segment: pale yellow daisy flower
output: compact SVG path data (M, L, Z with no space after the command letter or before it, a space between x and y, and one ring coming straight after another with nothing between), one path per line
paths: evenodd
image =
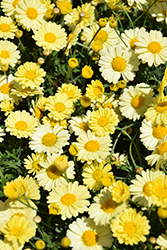
M16 6L17 6L20 0L2 0L1 5L1 7L7 16L13 16L15 13Z
M62 87L58 87L57 93L62 93L60 94L65 93L68 97L68 98L74 102L75 102L80 99L81 95L82 95L81 91L78 87L71 83L67 84L65 83L60 86Z
M21 51L17 50L17 46L13 43L9 41L0 41L0 64L6 64L11 66L14 67L20 57L20 52Z
M72 216L77 217L79 213L83 213L88 210L88 207L90 203L88 200L91 197L89 191L88 191L86 186L82 185L79 185L78 181L73 182L75 183L69 182L68 184L59 186L60 187L56 187L52 190L47 198L48 199L48 203L50 204L57 203L55 204L59 206L62 220L64 220L68 218L72 218Z
M9 132L10 132L10 134L15 136L18 138L27 138L27 137L32 135L37 125L36 119L27 112L25 110L21 111L17 110L18 111L13 112L9 115L5 121L6 131Z
M30 157L30 155L27 155L27 158L24 159L24 166L28 171L29 175L30 174L36 175L43 167L40 164L40 162L45 160L46 157L45 154L41 153L32 153Z
M57 7L59 8L62 15L65 15L71 12L72 12L72 5L70 1L68 0L57 0L56 3Z
M98 101L102 99L104 92L105 89L102 82L98 80L92 80L90 85L89 83L86 88L86 96L88 96L91 100L92 101L96 100Z
M114 201L118 203L122 202L126 202L130 197L130 195L129 186L125 183L120 180L119 180L115 182L114 182L112 186L109 187L109 190L111 193Z
M7 38L13 39L18 28L17 27L15 24L16 24L12 18L11 17L7 17L1 16L0 19L0 38L9 39Z
M0 108L2 112L5 112L4 115L7 116L11 113L13 112L11 111L13 111L15 107L14 106L14 102L15 101L6 99L0 103Z
M122 41L122 45L125 49L127 46L132 49L135 50L136 46L135 43L138 42L138 38L144 35L145 33L145 28L143 27L139 28L137 27L134 29L124 30L124 33L121 34L121 36L124 42L126 43L124 44ZM126 46L125 45L125 44L127 45Z

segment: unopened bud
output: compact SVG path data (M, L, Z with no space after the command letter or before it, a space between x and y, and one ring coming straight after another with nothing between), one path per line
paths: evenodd
M57 7L53 9L54 14L59 14L60 11L59 8L57 8Z
M39 250L41 250L45 249L46 244L45 243L43 240L37 240L35 243L35 248Z
M105 18L100 18L98 22L98 23L101 28L105 27L107 23L107 19Z
M96 7L98 4L98 2L93 0L91 1L91 5Z
M44 51L43 49L43 55L48 56L50 55L51 51L49 49L45 49Z
M59 171L64 172L68 167L68 157L65 155L61 155L63 156L58 157L54 160L54 164Z
M37 224L39 224L42 220L42 218L40 216L36 215L33 219L33 221Z
M1 66L1 70L5 72L7 71L9 67L8 64L2 64Z
M75 69L78 65L78 61L77 58L70 58L68 61L68 66L73 69L74 67Z
M91 99L85 95L81 97L80 102L80 103L82 107L89 107L91 104Z
M22 30L18 30L15 32L15 36L18 38L21 38L23 35L23 31Z
M62 238L60 243L62 247L67 248L70 246L71 242L71 240L66 236Z
M45 63L45 59L41 57L39 57L37 61L39 65L41 65Z
M109 19L109 26L112 28L116 28L117 26L118 25L116 20L115 19L111 19L110 21Z
M83 42L85 42L87 39L85 36L81 35L80 40Z
M86 13L85 15L85 12L80 12L79 15L81 18L85 17Z
M155 237L150 237L149 240L151 244L156 244L156 240L157 241Z

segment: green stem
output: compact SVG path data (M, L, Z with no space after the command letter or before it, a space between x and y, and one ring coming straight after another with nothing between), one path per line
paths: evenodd
M30 208L34 210L39 211L39 210L33 207L29 204L29 201L28 204L24 202L18 198L17 199L18 201Z
M128 46L122 38L117 29L118 28L114 28L115 31L120 39L124 44L127 48Z
M114 150L118 141L120 136L121 136L122 132L122 130L118 135L116 139L112 148L111 155L110 153L111 157L114 152Z
M64 176L68 183L70 182L67 176L66 171L62 174L64 174Z
M55 229L46 223L42 221L41 222L42 224L50 228L51 229Z
M101 27L98 27L100 28L96 31L88 45L89 47L91 43L92 42L99 31L100 31Z
M19 42L21 45L23 50L27 57L30 62L31 60L22 42L20 38L18 38Z
M123 7L121 3L119 3L119 5L123 10L127 16L131 25L131 26L134 30L135 27L128 13L124 7Z
M68 72L64 80L64 82L66 82L68 78L69 74L70 75L72 69L71 67L68 71Z

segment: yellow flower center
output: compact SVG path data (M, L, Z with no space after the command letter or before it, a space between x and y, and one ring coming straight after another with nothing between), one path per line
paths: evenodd
M11 84L7 83L5 85L4 83L1 87L1 92L4 94L9 94L11 92L11 88L12 88Z
M159 42L154 41L150 43L149 42L148 48L149 52L151 52L153 54L158 54L161 50L162 48Z
M113 213L115 210L117 206L117 204L114 200L110 199L109 199L105 201L102 206L103 211L107 213Z
M85 145L85 149L90 152L97 152L95 151L99 150L100 146L99 142L94 140L92 140L88 141Z
M34 169L40 170L41 168L39 164L39 160L38 160L34 162L33 161L32 165Z
M162 101L164 102L159 102L156 107L156 111L159 113L162 113L167 110L167 101Z
M79 124L82 130L84 130L86 133L89 129L89 127L87 123L84 122Z
M54 43L56 40L56 36L52 33L51 32L47 33L44 37L44 40L49 43Z
M166 188L162 186L158 186L155 191L154 194L158 197L162 199L163 198L167 196L167 189Z
M23 121L18 121L20 122L16 122L15 127L17 129L23 131L27 128L27 123Z
M95 96L100 96L98 95L102 94L103 91L101 87L96 87L95 86L94 91Z
M167 142L163 142L158 146L157 150L159 155L163 155L166 151L167 153Z
M136 230L136 226L133 224L135 223L129 222L125 225L124 229L127 234L130 235L134 234Z
M63 112L65 109L65 105L62 103L57 103L55 106L56 110L59 112Z
M131 103L132 107L136 109L142 107L144 103L144 97L139 95L138 95L134 97L133 97L131 101Z
M61 211L58 205L55 204L57 203L53 203L49 208L49 214L51 214L55 215L59 214L60 210Z
M48 133L44 135L42 139L42 144L46 146L53 146L57 141L57 136L55 134L51 133Z
M95 170L92 175L95 180L97 181L101 179L102 175L102 171L100 170Z
M92 246L96 244L98 239L97 234L96 232L95 234L95 232L91 230L87 230L87 231L83 233L82 237L81 237L84 244L85 245L89 247L90 246Z
M126 64L125 60L121 57L117 57L113 59L112 62L112 68L116 71L121 72L125 69L126 65Z
M20 0L14 0L13 3L13 7L16 7L16 4L17 6Z
M151 196L152 192L151 194L150 183L152 182L147 182L143 187L143 193L147 196Z
M109 120L105 117L101 117L98 121L98 123L101 127L105 127L103 126L107 125L108 121Z
M58 170L54 164L50 166L49 166L46 171L47 174L49 178L54 180L55 179L59 178L60 175L61 177L62 172Z
M4 50L2 51L1 52L0 57L1 57L5 59L10 58L10 55L8 51Z
M167 134L167 128L165 126L161 125L158 125L154 127L153 130L153 136L158 139L160 139L166 136Z
M0 25L0 29L2 32L6 32L9 31L10 27L8 24L5 23Z
M73 35L74 34L70 33L67 38L67 46L69 44L73 36Z
M137 38L133 38L135 39L131 39L130 44L130 48L134 50L136 46L135 43L136 42L138 42Z
M76 200L76 196L72 194L68 193L69 194L64 194L66 195L62 196L61 201L63 205L69 206L75 202Z
M31 8L31 7L27 9L26 14L28 18L32 20L37 18L38 14L37 10L35 8Z
M67 97L73 97L73 95L74 95L72 91L66 90L63 92L67 95L69 96Z
M16 236L19 236L22 230L22 228L17 226L16 226L12 228L12 234Z
M103 44L107 39L107 34L104 30L100 30L97 34L94 39L95 41L100 40Z
M29 79L34 79L35 75L35 74L33 70L30 70L26 72L25 77Z

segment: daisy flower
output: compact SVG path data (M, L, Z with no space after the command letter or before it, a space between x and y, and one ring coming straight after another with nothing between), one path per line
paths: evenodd
M96 226L94 222L90 218L82 217L81 219L77 217L77 220L73 222L69 225L69 229L67 231L67 236L70 240L71 242L70 247L72 247L72 250L84 249L85 250L93 250L95 249L100 250L104 250L103 246L106 247L110 248L112 246L113 240L111 231L109 227L110 226Z
M159 176L151 182L150 182L149 186L151 191L151 195L152 203L153 204L159 207L165 208L167 207L166 203L167 205L167 176L163 175Z
M71 50L71 47L76 45L76 43L78 39L79 34L81 30L82 29L78 26L76 26L74 30L70 33L68 34L67 41L67 46L66 46L64 54L67 56L68 56Z
M6 64L11 66L14 67L20 57L20 52L21 51L17 50L17 46L13 43L9 41L0 41L0 64Z
M88 46L89 45L92 49L92 45L94 41L100 41L103 47L103 48L100 52L100 54L104 52L105 50L105 49L109 48L109 47L117 44L119 40L118 41L118 36L115 31L114 29L110 28L109 23L103 28L102 27L99 31L100 26L96 23L94 23L89 27L85 28L83 32L82 31L82 36L86 38L86 42L85 40L83 43Z
M64 20L66 25L68 26L75 27L77 26L83 29L89 25L94 22L95 17L94 13L95 7L90 4L92 3L86 3L73 9L72 12L66 15L65 14Z
M46 10L46 8L44 4L43 4L38 0L20 0L18 3L17 7L16 5L15 17L20 26L21 24L23 28L28 30L29 32L32 28L32 30L36 30L39 27L45 22L44 17Z
M154 93L150 86L144 83L139 83L141 84L137 84L135 87L131 86L129 88L125 88L122 95L120 96L119 100L119 107L122 114L124 116L129 119L132 119L133 121L138 120L142 117L144 116L144 114L152 101L152 98Z
M93 160L98 160L96 161L100 162L107 157L110 153L112 143L110 137L110 136L101 137L97 136L95 136L89 129L86 133L82 133L77 139L78 142L75 143L76 147L78 148L79 152L77 155L77 159L78 161L81 160L81 162L87 161L89 165Z
M69 183L65 185L61 185L60 187L56 187L52 190L47 198L48 199L48 203L50 204L57 203L55 204L59 206L62 220L64 220L68 218L72 218L72 216L77 217L79 213L83 213L88 210L88 207L90 203L87 199L91 197L89 192L85 186L84 185L80 185L76 180L74 183L70 182Z
M108 188L107 189L106 187L102 189L98 195L94 197L94 203L91 204L88 211L89 214L91 219L93 219L96 225L102 225L106 226L106 225L110 224L112 218L115 217L115 216L126 208L127 208L127 204L125 203L118 203L115 201L114 201L111 193Z
M129 188L130 188L130 192L132 196L132 201L145 207L150 207L152 203L151 194L151 190L149 184L159 176L163 176L164 174L162 171L156 170L152 168L151 170L147 169L146 171L142 170L141 173L141 175L137 174L135 179L130 181L132 182L132 183Z
M47 154L58 153L56 152L61 152L62 147L69 144L68 140L70 136L67 130L65 130L60 126L58 124L56 125L52 128L50 124L45 124L39 126L34 134L33 134L29 143L29 146L31 150L35 150L35 152L42 153L46 152Z
M142 122L142 126L140 128L140 133L141 131L140 138L140 139L144 145L148 150L155 150L156 147L160 139L164 138L167 134L167 125L155 125L153 126L150 121L147 122L145 118Z
M103 176L104 176L109 173L112 173L110 172L111 168L111 165L105 163L107 162L103 161L99 163L96 160L90 164L85 164L83 168L82 174L83 178L83 183L89 188L87 189L99 190L102 186L103 188L103 182L102 184ZM113 176L113 182L115 181Z
M7 17L1 16L0 19L0 38L9 39L7 38L13 39L18 28L17 27L15 24L15 23L11 17Z
M143 9L142 5L148 5L148 4L147 0L128 0L128 5L133 6L134 6L136 5L140 11L141 10Z
M13 16L15 13L16 6L17 6L20 0L11 0L13 1L9 0L2 0L1 5L1 7L7 16Z
M96 100L98 101L102 99L104 92L105 89L102 82L98 80L92 80L90 85L89 83L86 88L86 96L90 98L92 102L93 101Z
M129 47L130 48L134 50L135 50L136 47L135 42L138 42L138 38L144 35L145 33L145 28L143 27L139 28L137 27L134 29L125 30L124 33L121 34L121 36L123 40L126 43L124 44L122 41L122 45L125 49L126 47L125 44Z
M130 197L130 195L129 186L125 184L125 183L120 180L119 180L115 182L114 182L112 186L109 187L109 191L110 191L112 195L112 199L117 203L126 202Z
M152 154L147 156L145 159L147 160L148 164L152 166L156 163L156 169L160 169L161 167L163 170L166 165L167 161L167 136L166 136L160 140L159 141L155 149L152 153Z
M40 164L42 168L36 175L37 180L40 186L42 186L45 190L50 191L54 189L55 187L60 186L64 184L67 184L67 182L66 178L70 179L74 179L74 173L75 175L74 168L74 162L72 161L67 162L67 168L65 172L59 170L56 163L56 159L61 155L59 154L53 154L50 156L48 156L46 160L41 162L40 163Z
M147 121L151 121L151 123L153 126L158 125L166 125L167 123L167 97L163 97L160 101L159 96L158 96L154 98L153 97L153 102L150 106L145 113L145 116Z
M57 120L60 120L67 119L69 115L74 112L74 107L72 99L69 99L68 95L64 93L57 93L53 96L49 96L47 100L46 107L46 109L50 111L50 113L49 117L51 117Z
M102 54L98 63L100 67L100 72L102 72L102 77L106 80L111 83L112 81L115 85L116 84L120 78L122 76L125 81L128 82L133 80L135 76L134 70L135 71L139 70L138 69L139 62L136 55L133 51L128 48L124 50L120 44L118 45L109 47L106 51Z
M45 49L54 50L58 51L62 49L66 46L66 41L67 43L66 37L67 35L64 28L61 27L61 25L57 25L57 24L50 21L45 23L38 28L38 30L34 31L34 35L32 37L36 42L37 45L44 48Z
M163 234L159 235L156 242L158 245L162 250L167 249L167 235L166 234Z
M13 100L9 100L7 99L3 101L0 103L0 108L2 112L5 112L4 115L7 116L13 111L15 107L14 106L14 101Z
M58 87L57 93L62 93L60 94L65 93L68 97L68 98L74 102L75 102L80 99L81 95L82 95L81 90L77 87L79 86L76 86L70 83L68 84L65 83L60 86L62 87Z
M26 138L29 136L31 136L35 129L37 125L36 119L27 112L25 110L21 111L17 110L18 111L13 112L9 115L5 121L6 131L9 132L10 132L10 134L15 136L18 138Z
M89 121L88 122L89 126L92 131L93 132L98 136L106 136L110 133L111 134L113 134L115 130L115 126L117 126L119 122L118 115L112 110L114 109L109 109L107 108L105 109L101 107L96 111L91 112Z
M40 67L37 63L29 62L27 62L20 66L19 66L15 74L15 75L17 78L16 79L23 88L27 88L30 87L32 89L39 87L40 84L44 82L43 76L44 77L46 74L46 72L41 68Z
M72 10L72 5L70 1L68 0L57 0L56 3L57 7L59 8L62 15L65 15L71 12Z
M113 153L111 157L109 158L109 162L112 161L111 163L112 165L116 165L121 166L126 165L127 156L124 154L117 153Z
M81 116L72 116L70 120L67 122L70 124L69 127L70 133L71 133L75 132L73 133L77 136L79 136L81 133L86 132L89 130L90 130L88 123L88 119L89 121L91 111L87 111L86 115L82 114Z
M166 25L167 23L167 3L165 2L156 2L155 5L154 4L150 10L152 17L155 17L157 22L161 22L165 21Z
M135 43L136 46L135 51L138 55L138 58L142 60L142 63L148 63L149 68L150 67L154 64L155 66L159 66L160 64L164 64L167 60L167 38L162 36L162 33L159 31L155 30L151 30L150 33L147 32L141 37L137 39L140 41Z
M42 165L41 167L40 162L45 160L45 156L42 152L41 154L39 153L32 153L30 157L28 154L27 158L24 159L24 166L28 171L29 174L31 174L35 175L42 169Z
M148 235L150 230L149 221L148 221L146 216L143 216L143 212L140 211L137 213L136 209L130 208L128 208L116 216L116 218L111 221L111 228L114 237L117 237L119 243L121 244L125 243L125 245L130 245L137 244L141 241L145 243L146 239L145 235Z
M6 135L6 133L4 133L4 128L3 130L0 126L0 143L3 142L4 138L2 137Z

